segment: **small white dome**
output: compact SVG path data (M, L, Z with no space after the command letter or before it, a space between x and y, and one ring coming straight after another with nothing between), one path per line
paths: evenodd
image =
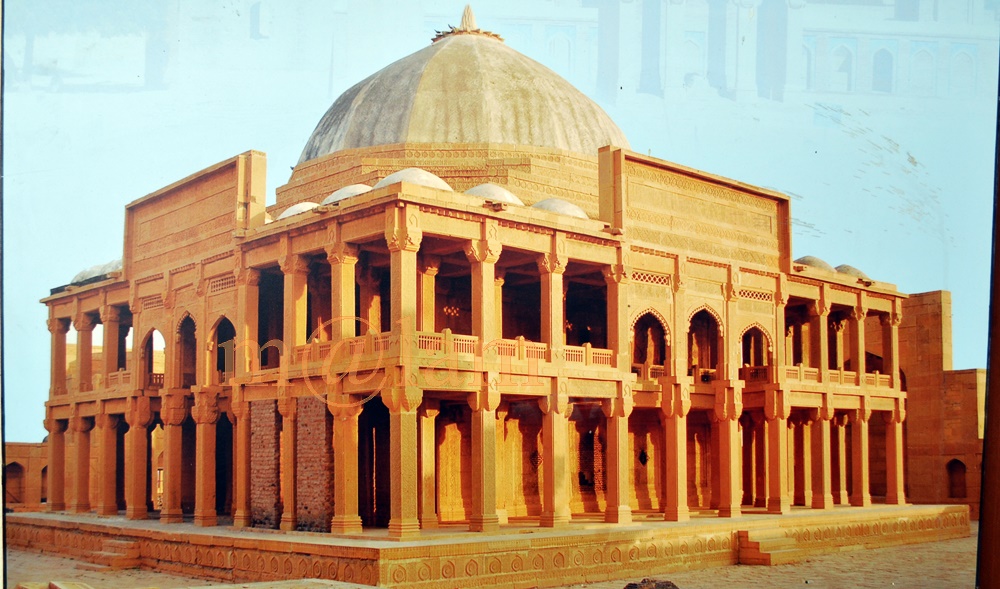
M563 215L574 217L582 219L589 219L586 213L579 206L564 200L557 198L550 198L535 203L531 207Z
M504 187L490 183L485 183L476 186L465 191L465 194L479 197L487 200L521 206L525 204L515 195Z
M830 272L837 272L830 264L819 258L814 256L804 256L794 260L794 263L808 266Z
M372 190L372 187L364 184L350 184L352 185L345 186L335 191L325 198L321 203L321 205L329 205L340 201Z
M277 220L280 220L312 210L319 206L315 203L306 201L307 202L301 202L293 205L280 214Z
M420 168L407 168L389 175L375 184L374 189L381 188L399 182L406 182L448 191L454 190L443 180L434 174Z
M110 262L93 266L82 271L73 277L71 284L80 283L93 278L122 271L122 261L120 258Z
M265 225L273 222L274 220L270 213L265 212L265 219L264 223Z
M853 277L865 280L871 280L864 272L852 266L845 264L841 264L834 269L839 273L845 274Z

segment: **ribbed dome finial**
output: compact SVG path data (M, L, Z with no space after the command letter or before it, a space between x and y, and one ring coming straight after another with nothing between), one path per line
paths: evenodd
M470 5L468 3L464 9L460 23L459 30L468 31L478 30L476 24L475 17Z
M461 19L460 25L456 27L449 25L448 31L436 31L436 35L431 42L435 42L453 35L470 34L481 35L493 38L497 40L503 41L501 36L492 32L479 29L476 23L475 16L470 5L466 4Z

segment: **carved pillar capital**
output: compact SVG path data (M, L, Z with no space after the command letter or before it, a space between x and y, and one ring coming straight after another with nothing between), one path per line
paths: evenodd
M436 399L424 398L419 409L418 415L422 418L436 418L440 413L440 402Z
M82 313L73 318L73 327L79 332L89 332L93 330L96 324L96 322L90 314Z
M279 412L284 420L293 421L297 418L297 397L282 397L277 400L277 408Z
M555 274L563 274L565 271L567 261L565 257L552 253L548 253L539 255L536 261L539 271L544 273Z
M384 234L389 252L404 251L410 251L415 252L419 250L422 239L422 230L420 224L421 215L417 207L398 202L396 207L386 208L386 222Z
M467 394L467 401L472 411L495 411L499 405L501 396L498 389L496 376L494 376L478 391Z
M51 409L48 409L46 418L43 421L43 427L51 434L62 434L68 429L68 421L56 419L52 414Z
M105 305L100 308L99 313L100 319L102 323L120 322L121 318L121 314L118 307L110 305Z
M196 424L212 424L216 423L220 415L220 411L218 403L218 396L214 393L202 392L195 395L194 404L191 413Z
M103 430L116 429L120 421L120 417L119 416L106 413L101 413L95 416L95 426Z
M125 419L131 428L143 428L148 427L152 422L153 416L149 397L127 397Z
M791 412L791 403L790 396L786 391L780 390L765 390L764 409L765 418L769 420L782 419L788 419Z
M181 426L188 415L190 405L190 401L187 396L180 394L168 394L162 396L160 415L162 423L167 426Z
M347 243L337 243L326 247L327 260L331 264L357 264L359 253L357 245Z
M618 393L615 397L602 400L602 410L607 418L627 418L631 413L634 407L634 400L632 395L631 388L627 385L622 385Z
M469 262L472 263L486 263L495 264L499 258L502 249L502 245L498 240L478 239L474 239L467 242L464 246L464 251Z
M382 390L382 400L391 413L404 413L416 411L420 405L423 397L423 391L417 386L397 385Z
M49 331L54 334L61 334L63 335L67 334L70 328L70 323L68 320L59 318L51 318L46 320L46 324Z

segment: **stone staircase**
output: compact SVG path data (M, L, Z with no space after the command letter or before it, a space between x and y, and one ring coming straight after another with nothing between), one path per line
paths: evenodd
M806 558L806 551L797 546L796 538L785 536L783 531L779 529L744 531L738 531L739 554L738 552L739 565L757 565L770 566L798 562Z
M89 562L76 565L76 569L95 571L112 571L139 567L140 548L138 541L128 540L105 539L103 543L103 550L91 552L83 557Z

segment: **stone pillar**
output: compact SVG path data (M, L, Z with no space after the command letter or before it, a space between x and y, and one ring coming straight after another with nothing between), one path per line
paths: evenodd
M499 524L503 525L508 523L509 519L508 512L509 499L510 495L509 491L511 482L510 467L510 462L506 448L506 418L509 411L509 406L507 402L501 401L496 412L496 426L497 430L496 443L497 469L496 483L497 503L497 513Z
M237 308L234 327L236 331L236 336L231 356L234 363L233 371L237 379L243 380L247 379L250 371L259 368L260 361L258 337L259 307L259 292L260 272L254 269L240 269L235 272L237 288Z
M125 474L126 518L136 520L146 519L148 514L147 473L149 465L148 429L153 417L148 397L135 396L127 399L125 418L129 426L125 441ZM52 485L50 478L50 490Z
M852 437L852 490L849 503L854 506L866 507L871 505L869 473L869 437L868 424L871 414L866 398L862 398L862 407L850 414Z
M118 308L110 305L101 307L100 312L100 317L103 327L102 357L103 371L106 380L107 375L118 371L119 357L120 312Z
M829 324L829 328L833 333L834 347L833 354L835 362L834 367L839 371L845 370L845 337L844 333L847 326L847 322L843 320L832 320Z
M436 418L440 412L439 404L437 400L425 398L421 404L418 415L419 419L420 452L419 461L420 474L419 479L419 493L420 497L419 508L420 528L425 529L437 528L439 523L436 508Z
M498 338L499 328L496 322L495 264L501 252L501 243L496 239L497 229L494 221L483 225L483 239L469 241L465 247L465 252L471 268L472 333L480 339L480 345L484 346Z
M565 385L555 377L552 381L552 390L547 396L539 399L539 406L543 414L543 455L542 459L543 473L542 508L540 523L542 527L560 527L569 523L571 515L569 504L568 456L568 419L571 409L564 389Z
M819 369L821 382L829 383L829 343L828 332L830 307L821 300L810 306L809 310L810 320L809 330L811 338L811 365Z
M665 497L664 520L669 521L687 521L689 517L687 486L688 477L687 466L687 425L686 418L691 408L690 383L680 381L675 377L664 376L660 378L662 394L661 413L663 417L664 445Z
M503 286L505 282L505 272L502 270L498 271L495 269L494 289L495 297L495 315L496 335L497 339L503 339Z
M44 423L45 428L48 432L47 452L48 456L48 468L47 511L62 511L66 508L65 501L65 433L68 428L68 423L64 420L54 419L50 409Z
M63 319L51 318L46 322L51 335L50 389L50 397L66 393L66 335L69 329L69 322ZM52 485L50 484L49 494L51 495Z
M360 298L359 303L361 326L359 335L363 335L369 332L381 333L383 329L381 318L381 311L380 276L374 272L372 268L358 266L356 270L356 280L359 287L358 293Z
M331 534L358 534L362 532L362 523L359 516L358 499L358 467L359 421L362 405L355 399L348 395L328 396L328 407L334 418L333 430L334 474L333 496L334 502L334 513L331 523Z
M768 423L763 413L756 413L753 420L754 434L753 440L755 471L755 490L753 500L754 507L767 507L769 468L767 443L768 438L767 433Z
M238 400L231 401L232 412L235 418L233 455L234 461L234 488L235 501L233 523L234 527L251 527L252 521L250 496L251 488L251 430L249 402L243 400L243 394L241 390Z
M713 413L709 413L710 425L710 485L711 493L709 505L711 509L718 509L721 495L721 482L720 474L722 467L721 459L722 453L721 449L720 430L719 421L715 419ZM696 380L699 377L695 375Z
M182 449L182 425L187 417L189 403L187 398L180 392L172 392L163 396L160 415L163 423L164 457L163 505L160 517L160 523L179 523L183 521L183 515L181 506L182 488Z
M356 267L358 259L358 252L355 246L343 243L339 243L327 249L327 258L331 268L331 341L338 342L356 336L355 299Z
M899 326L901 322L901 314L898 308L900 304L897 300L894 304L897 308L890 315L883 315L880 319L883 331L882 338L883 368L890 377L892 387L897 390L901 389L899 354Z
M216 499L217 494L216 467L216 424L220 414L217 395L209 393L202 392L196 394L192 415L196 425L196 460L194 525L199 526L217 526Z
M731 385L716 391L716 402L713 417L717 425L719 444L718 448L719 462L719 497L718 508L720 517L741 517L741 473L740 469L741 449L739 427L739 418L743 410L742 393L739 387Z
M98 430L99 442L99 461L100 467L98 503L96 507L97 514L106 516L117 515L118 509L116 488L117 476L117 429L119 421L119 417L102 412L95 417L95 424Z
M280 487L283 506L279 529L286 531L294 531L297 525L296 478L297 399L293 397L280 397L277 403L278 410L282 417L282 428L280 434Z
M606 501L605 521L609 523L631 523L632 519L631 508L629 502L631 474L628 432L628 418L633 409L633 401L631 389L627 384L619 382L616 398L603 400L602 407L607 422L607 443L606 458L607 462L606 483Z
M90 512L89 492L90 468L90 432L93 427L93 418L85 417L78 414L78 408L75 408L73 417L70 421L70 427L74 433L74 457L72 481L73 487L73 503L69 505L69 511L76 513Z
M280 267L284 277L284 298L283 337L284 357L281 361L286 369L297 365L297 359L294 353L295 347L304 345L307 339L306 326L308 299L307 295L308 265L307 260L302 256L290 254L281 259Z
M499 518L497 514L496 473L497 464L496 455L496 411L500 401L500 394L497 388L497 373L486 373L487 382L483 386L482 391L468 394L468 402L472 411L472 510L470 516L470 531L493 532L499 530ZM484 298L491 298L492 292L484 293ZM490 312L488 316L491 320L495 316ZM492 281L484 283L489 285Z
M78 335L77 344L77 351L76 366L78 390L81 392L90 391L92 388L92 334L95 324L94 320L88 314L81 314L74 319L73 323Z
M813 458L812 497L811 506L816 509L829 509L833 507L833 502L831 476L831 441L830 426L833 415L833 409L828 406L814 411L813 420L811 427L812 440L811 442Z
M852 314L851 319L851 327L850 350L852 361L852 367L857 373L856 382L857 386L864 386L865 381L864 376L867 369L866 365L865 350L865 318L867 314L867 310L861 307L857 307Z
M741 505L753 506L755 478L755 463L756 455L754 446L755 438L753 417L748 413L743 413L739 419L741 456Z
M387 246L390 252L391 298L391 331L395 333L412 333L415 328L418 309L417 304L417 255L422 239L422 234L417 226L419 222L419 214L410 207L387 210L387 224L385 232Z
M795 419L796 427L796 445L800 447L802 459L795 477L797 482L802 481L797 487L795 494L795 503L807 506L812 505L813 494L812 490L813 474L812 434L811 429L812 422L809 417L801 416Z
M848 479L847 472L847 415L836 415L832 422L833 430L833 462L835 462L837 469L837 477L833 491L833 496L835 504L845 505L849 503L849 497L847 483Z
M624 378L630 378L632 349L630 345L629 304L630 285L629 274L630 270L625 263L623 250L617 249L618 263L604 268L603 272L607 288L606 312L608 333L607 346L615 354L615 365Z
M790 410L790 402L787 391L777 390L765 391L765 410L767 441L768 473L767 513L778 514L788 514L791 508L789 466L790 449L788 445L791 430L788 421Z
M896 408L892 411L883 414L886 424L886 481L887 485L886 504L895 505L906 505L904 479L904 468L903 451L904 447L903 432L903 422L905 418L905 401L898 398Z
M422 390L416 387L395 385L388 391L383 390L383 401L389 410L391 471L394 475L391 480L389 535L395 538L405 538L419 535L417 472L417 411L422 399Z
M554 361L562 358L562 349L565 345L563 275L566 265L566 259L556 254L558 244L565 239L560 233L553 237L553 252L540 256L537 263L540 272L541 294L541 336L543 340L549 347L549 361Z
M436 332L436 277L440 268L440 256L421 255L419 286L419 299L418 303L420 311L417 318L417 330L427 332Z

